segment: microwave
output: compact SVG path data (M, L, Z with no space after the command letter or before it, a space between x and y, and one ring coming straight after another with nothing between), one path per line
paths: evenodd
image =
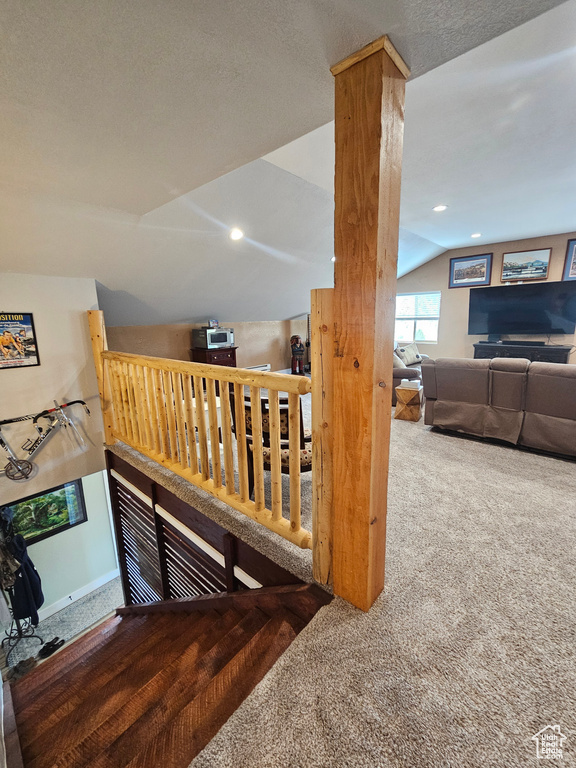
M208 349L214 349L234 346L234 329L217 327L215 328L203 327L199 329L193 329L193 347Z

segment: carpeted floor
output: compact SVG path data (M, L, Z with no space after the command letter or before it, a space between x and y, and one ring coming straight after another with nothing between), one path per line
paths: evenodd
M123 595L119 576L39 623L35 631L46 643L56 637L69 641L83 632L124 603ZM38 640L24 638L18 644L10 655L7 664L13 668L19 661L36 655L42 646Z
M531 737L546 725L558 725L567 738L562 766L576 765L576 702L574 554L576 550L576 464L432 432L422 424L393 421L388 524L386 589L368 615L339 600L323 608L192 765L197 768L330 768L338 766L413 768L476 768L536 765L536 747Z

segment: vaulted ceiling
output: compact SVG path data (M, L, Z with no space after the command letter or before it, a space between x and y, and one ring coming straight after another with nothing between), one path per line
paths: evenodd
M102 0L81 4L70 0L6 0L0 12L1 74L0 263L4 271L95 277L101 285L100 296L110 324L139 324L193 320L214 314L231 319L276 319L306 310L309 288L330 284L332 190L285 165L257 159L330 122L333 110L333 84L329 66L385 32L414 72L407 91L407 121L410 117L410 92L444 69L441 65L560 4L553 0L475 1L369 0L306 0L219 2L141 0L137 3ZM477 90L487 99L482 75L471 78L451 72L440 90L430 96L431 108L450 95L452 82L460 100L445 116L462 133L461 113L473 108ZM435 220L414 227L409 215L402 241L433 256L431 244L444 248ZM410 161L408 137L426 129L427 107L407 125L406 179L429 160L420 143ZM437 152L431 174L449 178L463 144L446 142ZM480 157L470 165L469 183L488 191ZM233 245L225 235L233 224L242 224L249 237ZM521 98L508 112L511 124L526 119ZM533 73L554 94L545 61ZM511 98L521 61L507 70ZM495 65L486 63L486 81L499 79ZM560 108L554 121L559 130L570 117ZM438 196L450 187L438 184ZM427 198L416 202L429 208Z

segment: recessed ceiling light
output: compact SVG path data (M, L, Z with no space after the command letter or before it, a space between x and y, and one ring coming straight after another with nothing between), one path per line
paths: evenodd
M332 262L335 262L336 261L336 257L334 256L332 256L331 259Z
M481 233L473 233L472 235L471 233L471 238L477 238L481 237Z
M448 206L444 204L438 204L440 205L436 205L432 210L436 212L441 212L446 210Z
M230 239L235 240L239 240L243 238L244 237L244 233L241 229L237 228L233 228L230 232L229 235Z

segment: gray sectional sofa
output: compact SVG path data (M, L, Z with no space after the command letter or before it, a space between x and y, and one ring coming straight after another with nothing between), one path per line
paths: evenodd
M425 423L435 427L482 437L502 440L514 444L576 458L576 365L568 364L534 362L521 358L496 358L489 360L441 358L436 360L427 360L422 363L422 373L425 401Z

